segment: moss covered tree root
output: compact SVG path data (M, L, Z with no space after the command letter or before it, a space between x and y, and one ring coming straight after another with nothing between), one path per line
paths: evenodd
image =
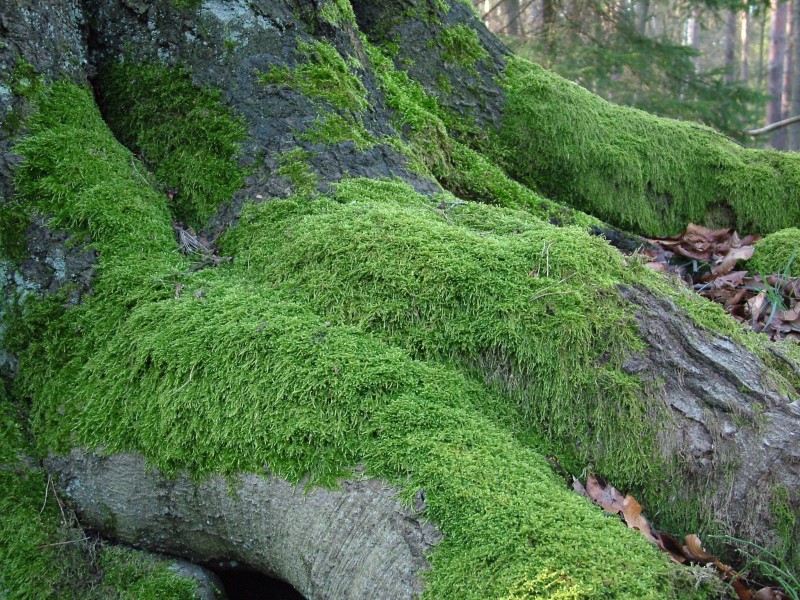
M312 598L358 597L360 588L332 574L346 552L355 582L386 581L386 597L405 597L418 591L431 598L707 597L714 590L671 564L642 539L567 489L558 474L596 470L643 499L662 526L677 532L720 530L759 541L796 564L799 421L791 349L770 352L762 338L744 333L717 308L672 286L586 231L599 221L541 198L468 145L483 148L513 171L515 140L505 150L473 125L501 126L501 106L469 101L483 81L489 98L500 99L512 69L523 69L525 83L558 91L565 83L505 57L462 2L409 3L384 26L436 37L445 27L443 71L463 113L444 108L388 58L393 40L374 35L384 5L355 3L359 20L384 50L362 37L346 2L238 5L86 2L103 115L136 156L114 138L86 88L62 81L13 89L27 135L16 143L13 217L2 222L21 239L6 261L14 319L2 343L19 358L14 394L30 410L26 424L41 454L62 454L48 463L91 524L133 543L204 558L212 538L226 557L279 573ZM67 266L45 261L66 283L58 296L35 296L20 267L34 248L26 217L70 233L73 245L89 244L98 261L90 292L74 306ZM269 542L272 532L230 515L254 503L283 500L290 515L321 497L348 505L366 521L376 517L386 533L365 537L343 507L328 537L293 550ZM179 253L172 224L177 218L219 234L216 246L227 261ZM392 572L347 545L374 537L398 560ZM445 536L424 559L435 533L376 482L386 482ZM36 69L55 81L66 67L80 83L82 64L39 63ZM140 511L128 481L163 490ZM41 56L20 37L11 48L29 62ZM323 509L304 517L308 529L331 524ZM637 131L640 115L621 111L613 118ZM466 202L440 188L440 182L454 191L498 206ZM704 148L717 140L705 131L696 142ZM452 50L467 48L469 60L456 60ZM665 132L683 125L658 120ZM658 158L641 155L648 170ZM339 484L343 493L316 489Z

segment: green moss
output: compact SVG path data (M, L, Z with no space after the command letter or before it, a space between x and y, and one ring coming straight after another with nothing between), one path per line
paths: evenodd
M369 107L366 90L357 75L353 73L351 68L335 47L326 41L313 40L299 43L297 53L305 61L292 71L284 66L273 67L270 71L259 74L259 81L263 84L285 85L315 99L323 100L339 110L359 114Z
M441 57L445 62L457 65L468 70L472 73L476 73L475 64L480 61L487 60L490 56L481 44L476 31L467 25L460 24L454 26L442 28L437 41L441 49Z
M176 250L165 200L137 176L129 155L106 130L87 92L61 84L42 105L29 139L16 149L24 158L15 181L27 200L49 209L73 234L90 234L101 256L95 293L81 305L53 318L21 355L20 389L33 400L32 424L40 449L63 450L79 444L108 451L136 449L169 474L183 469L198 477L212 473L262 472L329 483L356 464L365 464L368 473L400 486L408 502L423 487L430 517L446 536L432 556L425 597L464 600L508 595L526 580L546 580L553 595L578 587L589 596L673 598L671 567L644 539L567 489L541 454L521 439L581 440L576 454L597 456L604 468L630 482L654 475L649 458L643 399L637 383L617 370L623 350L637 344L634 332L611 290L624 274L624 263L608 246L577 228L555 228L519 213L474 204L443 214L430 201L397 182L344 181L336 189L337 200L276 201L248 209L223 246L236 255L233 264L190 274Z
M36 70L34 66L27 62L22 57L18 57L16 65L12 71L9 79L8 84L14 94L29 99L33 99L44 90L44 83L40 75Z
M31 64L25 61L22 57L18 55L16 63L5 83L6 83L19 102L11 106L6 114L2 116L2 129L8 137L15 137L21 133L23 123L29 111L29 102L34 99L44 88L44 83L41 76Z
M311 152L298 148L281 154L278 158L279 167L276 173L280 176L286 177L289 181L292 187L293 193L302 196L311 196L316 193L319 182L319 178L316 173L312 171L309 162L313 155Z
M352 7L349 0L326 0L319 10L319 17L324 20L334 25L338 25L347 24L354 25L356 21Z
M352 141L358 150L363 151L373 147L377 142L376 138L368 132L361 122L350 113L343 113L329 112L318 117L307 131L303 132L299 137L300 140L308 141L313 143L334 144L348 141Z
M287 206L267 206L242 220L246 223L230 234L225 251L240 255L254 270L251 279L284 283L296 299L304 299L332 321L341 320L382 335L391 343L401 345L420 358L460 363L469 370L478 364L486 377L515 399L529 426L559 446L572 447L576 438L584 441L579 455L627 484L642 483L656 471L641 390L634 380L617 371L623 353L638 343L622 307L615 303L614 286L624 278L622 258L603 241L575 228L556 228L517 214L472 204L442 214L409 187L392 195L403 200L388 201L383 186L354 179L336 188L344 202L360 196L359 204L318 203L309 215L302 209L287 219ZM496 374L501 365L509 365L505 378ZM614 430L629 429L625 436L613 435ZM642 429L631 435L631 422Z
M193 85L189 71L185 69L169 69L161 65L118 63L101 70L101 80L104 91L105 115L111 127L124 143L137 151L164 187L178 189L174 210L176 218L196 228L202 227L218 208L230 202L233 193L243 184L245 172L238 164L237 158L240 146L245 137L247 127L222 103L220 94L207 88L199 88Z
M767 236L756 244L753 256L747 263L747 269L753 274L785 274L795 277L800 277L800 233L800 229L794 228L789 228L778 231Z
M508 154L496 153L510 174L523 183L537 187L550 197L586 211L617 226L649 235L673 234L683 230L688 222L705 222L710 208L718 220L721 205L734 217L730 225L743 232L770 232L800 223L800 157L787 152L745 150L710 129L690 123L661 119L639 111L610 104L584 89L522 59L510 58L501 82L506 92L503 128L497 142Z
M25 233L30 223L30 219L23 207L16 202L3 202L0 198L0 257L15 262L25 257Z
M548 200L539 194L511 179L499 167L479 153L450 137L445 122L444 114L434 98L426 94L421 85L410 79L405 72L396 70L388 57L364 39L364 43L388 105L396 111L397 127L407 133L412 145L414 160L424 162L419 171L429 173L446 189L460 198L509 208L526 210L532 215L559 224L584 226L603 225L598 219Z

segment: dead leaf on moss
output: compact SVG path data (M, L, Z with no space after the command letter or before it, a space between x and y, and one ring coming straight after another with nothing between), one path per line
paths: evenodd
M692 534L685 536L683 544L670 535L652 528L643 514L643 509L640 503L631 495L624 496L613 486L600 477L588 475L585 487L578 479L573 477L573 489L578 493L587 497L608 513L617 514L629 528L637 530L649 541L668 554L672 561L679 564L713 565L721 578L730 583L740 600L788 600L788 596L783 592L774 588L766 587L754 593L748 586L743 576L724 563L704 548L698 535Z
M750 274L744 270L734 271L736 264L752 257L755 244L761 237L752 235L741 238L731 229L711 230L691 223L684 233L676 237L648 240L654 245L639 252L649 259L644 265L653 270L675 274L698 293L722 305L728 313L741 323L770 336L772 340L781 339L800 340L800 278L785 277L780 274Z

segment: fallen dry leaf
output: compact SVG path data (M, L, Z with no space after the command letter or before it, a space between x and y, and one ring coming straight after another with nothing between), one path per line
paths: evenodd
M628 527L637 530L660 549L668 554L671 560L679 564L692 563L702 565L712 564L721 578L730 583L740 600L789 600L785 593L775 588L765 587L754 593L748 586L743 576L724 563L704 548L698 535L692 534L685 536L683 544L668 534L651 528L649 523L644 516L641 504L631 495L622 496L619 491L600 477L588 475L585 487L578 479L573 477L573 490L589 498L606 512L618 514Z

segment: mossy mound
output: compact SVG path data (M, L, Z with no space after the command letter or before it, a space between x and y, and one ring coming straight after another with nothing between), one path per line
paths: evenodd
M794 228L789 228L768 235L756 244L752 258L747 263L747 269L753 274L781 274L800 278L800 260L797 259L800 252L800 229Z
M590 213L614 225L650 236L677 234L691 221L712 226L735 226L740 232L767 233L800 224L800 156L788 153L744 149L711 129L694 124L657 118L646 113L606 102L583 88L520 58L511 57L502 78L506 101L502 131L497 135L495 155L515 178L537 188L550 197Z
M476 369L499 390L513 397L531 430L564 448L582 440L581 461L589 460L627 485L642 484L658 471L652 446L647 444L650 422L638 381L620 371L620 363L639 341L613 286L634 279L620 255L605 242L578 228L556 228L521 213L472 204L443 210L405 185L356 179L337 185L336 202L271 202L248 211L223 245L228 253L240 257L237 268L249 268L247 279L285 289L293 300L306 302L332 322L343 322L377 334L390 343L403 346L416 357L456 364L468 371Z
M296 481L306 475L328 484L357 464L401 487L408 499L424 488L429 515L446 536L432 556L425 596L433 598L497 598L534 586L584 597L657 598L703 596L703 591L678 592L670 563L641 537L567 489L538 449L536 438L554 439L584 431L587 448L627 480L640 479L642 436L629 431L647 420L638 384L619 370L620 356L637 342L623 307L614 299L613 285L630 277L624 262L601 241L576 228L558 229L521 214L472 204L446 214L402 184L357 181L340 184L335 199L282 201L251 209L225 243L234 263L192 273L189 258L177 254L166 196L153 192L139 166L108 132L87 91L59 83L41 101L28 139L16 146L24 160L17 173L17 187L30 208L54 215L54 223L91 238L101 257L94 295L67 311L52 299L42 311L32 304L13 330L20 356L19 394L33 399L32 426L40 450L65 450L75 445L142 451L152 464L169 472L185 469L196 476L268 470ZM486 381L487 369L497 371L497 385ZM596 418L596 431L588 429L587 418ZM513 370L505 374L500 367L507 359ZM626 438L612 437L624 425ZM519 389L508 379L520 375Z

